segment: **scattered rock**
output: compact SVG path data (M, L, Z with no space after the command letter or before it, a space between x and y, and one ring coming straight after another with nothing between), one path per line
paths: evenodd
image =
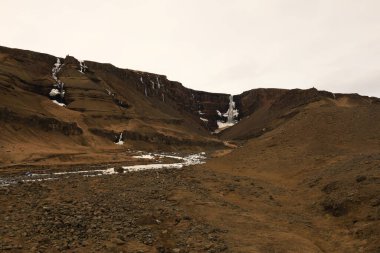
M356 182L358 182L358 183L366 180L368 178L366 176L362 175L358 175L356 178Z

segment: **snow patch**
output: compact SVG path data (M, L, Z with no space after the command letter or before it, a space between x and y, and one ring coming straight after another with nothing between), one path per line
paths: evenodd
M123 145L124 144L124 140L123 142L122 137L123 139L122 134L121 132L118 140L118 142L114 143L118 145Z
M60 93L58 89L53 88L50 92L49 95L49 96L53 97L59 95Z
M184 164L180 163L174 163L170 164L153 164L143 165L125 166L121 167L128 172L145 170L160 169L178 168L182 168Z
M234 118L237 118L239 114L238 110L236 109L235 108L235 102L233 101L233 97L231 94L230 97L229 108L226 113L222 114L217 110L219 117L223 117L227 118L226 122L221 121L217 121L218 128L221 129L227 128L232 126L236 124L238 121Z
M140 159L155 159L155 156L154 156L150 154L146 154L146 155L133 156L133 158Z
M171 158L178 159L182 160L182 162L167 164L154 164L142 165L126 166L122 166L123 169L128 172L145 170L164 169L177 168L181 168L187 166L199 164L203 164L206 157L204 155L206 154L204 152L197 154L193 154L185 157L181 157L166 155L160 155L158 156Z
M177 162L173 163L160 164L158 163L142 165L126 166L122 166L121 169L116 169L112 167L104 169L88 170L71 171L67 171L48 173L35 173L27 172L24 177L12 179L0 178L0 186L8 186L12 184L16 184L19 180L25 182L38 182L50 180L57 180L62 176L79 174L85 177L94 177L98 176L111 175L120 173L124 173L133 171L137 171L159 169L163 169L180 168L193 165L205 163L205 152L201 152L203 153L191 154L183 157L179 156L163 154L152 154L150 153L146 154L142 153L141 155L134 157L149 159L158 157L163 158L172 158L178 160ZM26 175L27 179L24 179Z
M158 75L157 77L156 75L157 85L158 89L160 89L161 85L159 81Z
M237 123L229 123L227 122L217 121L217 124L219 129L226 128L230 127L236 124Z
M54 88L50 91L49 96L53 98L59 95L60 95L60 100L62 101L64 97L65 93L64 87L64 83L58 78L58 74L64 64L61 64L61 62L59 58L57 58L57 62L54 65L52 69L52 75L53 79L57 82L52 86L56 88ZM57 100L53 100L53 102L61 106L65 106L64 103L58 102Z
M80 68L80 69L79 73L80 71L83 75L85 72L85 70L86 72L88 68L85 64L83 60L79 60Z
M205 122L208 122L208 119L207 119L200 117L200 121L201 120Z
M57 58L57 62L54 65L52 69L52 76L56 82L57 81L58 81L57 73L58 75L58 73L61 69L62 65L59 58Z
M61 103L56 100L52 100L52 102L60 106L64 107L67 106L63 103Z

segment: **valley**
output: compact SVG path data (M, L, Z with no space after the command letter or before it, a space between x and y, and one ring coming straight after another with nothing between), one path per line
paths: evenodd
M380 99L356 94L340 94L314 89L255 89L236 95L198 91L186 88L181 83L168 80L167 76L127 69L121 69L109 64L78 60L71 56L62 58L30 51L0 47L0 225L0 251L11 252L261 252L269 253L292 252L380 252L380 104Z

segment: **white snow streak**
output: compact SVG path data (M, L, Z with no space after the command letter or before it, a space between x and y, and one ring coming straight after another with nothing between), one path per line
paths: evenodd
M134 158L138 159L142 158L151 159L151 157L156 158L170 158L178 160L177 162L173 163L167 163L163 164L157 163L143 165L123 166L119 169L111 168L91 170L67 171L47 173L34 173L28 172L23 176L16 178L0 178L0 186L5 187L18 182L18 181L29 182L38 182L50 180L58 180L64 176L77 175L82 175L85 177L94 177L98 176L111 175L121 173L125 173L135 171L149 170L162 169L173 169L180 168L193 165L206 163L205 162L206 157L204 152L201 153L191 154L183 157L179 156L163 154L156 154L152 153L142 154L138 156L134 156Z
M153 159L156 157L150 154L148 154L146 155L133 156L133 158L140 159Z
M88 68L85 64L83 60L79 60L80 67L80 71L78 72L81 72L83 75L85 72Z
M60 94L59 90L54 88L50 91L49 95L52 97L53 97Z
M225 122L221 121L217 121L218 128L221 129L227 128L232 126L236 124L238 121L235 119L239 114L237 109L235 109L235 103L233 100L233 96L231 95L230 97L229 108L226 113L223 114L223 115L217 110L219 117L223 117L227 118L227 121Z
M54 65L52 69L52 75L53 79L57 82L52 86L56 87L50 91L49 96L53 98L59 95L60 95L61 99L63 99L65 94L64 85L64 83L58 78L58 74L61 69L63 65L61 63L59 58L57 58L57 62ZM61 106L65 106L64 105L63 103L60 103L55 100L53 100L53 102L55 101L55 103Z
M156 76L157 84L158 89L160 89L161 85L159 81L158 76Z
M232 126L236 124L235 123L231 123L225 122L217 121L217 124L219 129L223 128L227 128Z
M164 155L160 155L158 156L164 157L177 159L181 159L183 161L182 162L167 164L153 164L141 165L125 166L121 167L126 171L128 172L135 171L147 170L160 169L181 168L187 166L199 164L203 164L206 157L204 155L206 154L203 152L198 154L194 154L184 157L170 156Z
M118 142L114 143L118 145L123 145L124 143L125 142L121 139L123 139L122 134L121 132L119 138Z
M67 106L63 103L59 103L58 101L54 100L52 100L53 103L63 107Z

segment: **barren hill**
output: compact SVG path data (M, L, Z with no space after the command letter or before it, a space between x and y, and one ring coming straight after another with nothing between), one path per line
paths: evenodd
M210 123L200 120L200 114L208 116L212 111L216 115L216 109L225 110L228 105L228 95L207 93L184 88L180 83L167 80L165 76L142 72L116 68L110 64L103 64L87 61L82 64L86 66L81 72L81 62L69 55L64 59L44 54L21 50L0 47L0 86L1 90L0 117L2 132L0 139L0 148L5 152L12 153L11 157L6 156L1 158L3 164L27 163L51 153L69 153L73 155L93 152L99 150L107 150L111 152L115 149L135 147L140 148L162 147L169 150L171 145L180 146L200 146L206 143L216 147L222 143L210 135L209 131L217 125L210 115ZM120 137L120 133L126 144L122 147L114 145Z
M11 250L15 252L245 252L380 252L380 99L353 94L338 94L314 89L254 89L232 97L238 113L238 123L217 133L218 121L226 120L222 114L229 109L229 94L218 94L192 90L161 75L119 68L112 65L78 60L71 56L61 58L29 51L0 47L0 175L17 174L44 169L44 174L57 167L91 169L93 164L136 164L127 153L131 150L193 152L206 151L206 163L179 169L134 172L95 177L85 177L75 174L54 181L32 182L25 180L0 189L0 217L5 223L0 229L0 250ZM124 141L124 145L115 145L119 141Z

